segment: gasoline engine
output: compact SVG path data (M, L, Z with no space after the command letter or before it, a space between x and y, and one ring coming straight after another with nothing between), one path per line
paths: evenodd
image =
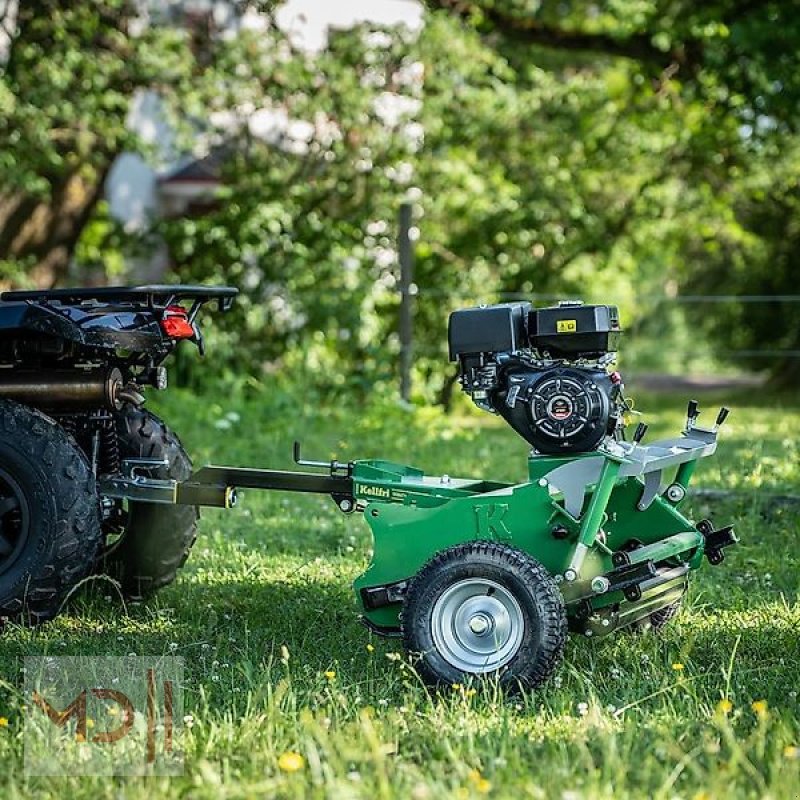
M626 407L620 374L611 371L621 333L617 307L607 305L585 305L579 301L563 301L556 306L537 309L527 302L483 306L453 311L449 323L450 360L458 361L462 388L480 408L500 415L540 454L568 454L595 450L606 437L622 437L622 413Z

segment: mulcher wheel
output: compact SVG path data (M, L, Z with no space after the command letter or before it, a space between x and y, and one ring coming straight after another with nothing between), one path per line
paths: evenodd
M68 594L92 568L101 539L99 505L94 476L84 455L67 433L52 420L39 412L6 400L0 400L0 618L34 624L50 619L57 614Z
M537 687L547 680L560 663L567 635L567 620L562 595L552 577L540 563L526 553L508 546L491 542L471 542L452 547L436 555L422 568L409 585L404 603L401 624L406 650L419 655L418 671L427 683L444 685L459 683L472 676L496 676L501 684L511 689Z
M99 569L119 581L124 595L132 600L140 600L172 582L187 559L197 534L198 508L191 506L129 502L120 519L106 526L107 545L99 561ZM128 406L115 417L121 458L148 458L166 460L166 466L149 470L148 475L152 478L186 480L192 473L192 463L176 435L155 415L143 409Z

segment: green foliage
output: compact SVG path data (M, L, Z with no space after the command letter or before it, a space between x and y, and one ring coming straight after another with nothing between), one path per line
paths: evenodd
M52 276L55 281L98 279L97 259L107 253L109 275L119 276L121 255L142 247L127 240L98 205L93 218L52 208L51 228L83 228L82 242L52 241L48 247L7 256L18 232L9 226L3 199L16 193L55 204L73 174L97 185L116 151L142 147L125 127L125 114L137 87L152 86L163 96L183 146L211 146L223 164L224 186L209 213L159 221L143 239L164 238L173 259L175 280L236 284L243 292L239 306L212 335L220 344L213 363L260 377L282 368L300 369L321 388L373 391L396 381L399 307L396 218L400 202L411 202L419 237L416 243L415 381L421 400L447 399L452 377L446 362L446 314L459 305L528 296L544 301L567 295L620 303L627 328L654 331L670 363L709 364L708 346L686 332L696 327L708 335L718 357L743 365L742 350L800 350L800 330L786 321L778 338L766 335L776 305L670 305L675 294L791 294L799 85L793 59L800 36L791 3L667 0L477 3L430 2L420 33L365 24L333 32L320 53L300 52L276 26L196 41L169 24L131 27L131 7L123 1L78 4L47 0L48 14L24 15L0 84L0 164L5 188L0 200L0 276L17 283L49 280L39 272L57 246L74 253L72 270ZM770 361L775 375L800 374L779 357ZM762 359L746 357L745 366L762 367Z

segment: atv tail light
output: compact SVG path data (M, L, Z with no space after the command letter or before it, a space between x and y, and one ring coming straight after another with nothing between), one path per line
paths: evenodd
M180 339L193 338L195 334L194 326L189 322L187 311L180 306L168 306L165 310L161 322L162 329L169 338L176 339Z

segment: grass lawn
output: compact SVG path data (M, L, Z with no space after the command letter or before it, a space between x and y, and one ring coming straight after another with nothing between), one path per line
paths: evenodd
M6 629L0 644L0 752L4 800L35 796L66 798L236 797L425 798L689 798L800 797L800 547L798 505L771 503L769 493L796 493L800 472L800 407L755 391L724 399L734 408L717 457L700 466L696 485L742 490L735 500L693 501L693 515L735 522L742 542L720 568L705 567L696 575L683 611L662 635L623 635L595 641L572 638L557 677L536 693L507 699L485 686L474 693L457 688L433 697L421 686L393 640L376 639L359 623L349 583L367 565L370 540L364 521L339 514L328 498L248 492L234 512L205 511L194 553L177 583L146 604L122 608L110 599L113 589L80 596L58 620L38 630ZM179 432L196 462L290 467L291 440L300 437L309 458L383 456L416 464L429 471L515 480L524 476L526 445L500 421L468 410L447 418L430 408L409 411L373 400L362 407L331 404L319 410L299 393L266 390L261 394L203 397L175 389L153 404ZM183 736L187 762L183 778L27 778L23 771L20 696L22 656L80 654L184 655L187 669L186 712L193 717ZM685 397L638 398L652 425L649 438L676 432L682 423ZM289 751L303 756L296 771L281 770L278 758Z

